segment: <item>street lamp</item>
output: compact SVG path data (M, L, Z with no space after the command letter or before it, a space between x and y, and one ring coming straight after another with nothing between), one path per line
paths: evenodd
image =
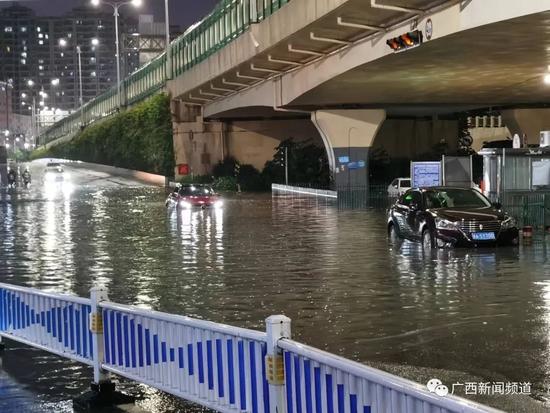
M142 0L131 0L125 1L113 2L106 0L91 0L91 4L94 6L98 6L102 4L106 4L112 7L114 11L115 23L116 45L116 52L117 74L117 85L118 105L120 108L121 104L120 89L121 84L120 73L120 56L119 33L118 22L119 12L119 8L125 5L132 5L137 8L142 5Z
M170 50L170 29L169 6L169 0L165 0L165 20L166 28L165 26L166 34L166 52L167 72L166 74L168 79L172 79L172 64Z
M83 95L82 74L82 70L81 55L82 51L80 45L76 45L76 51L78 58L79 83L79 100L80 108L83 104ZM66 47L68 43L64 38L60 38L59 43L60 47ZM94 46L99 44L99 40L96 38L91 39L91 44ZM59 83L59 79L52 80L52 86L55 80L58 85Z

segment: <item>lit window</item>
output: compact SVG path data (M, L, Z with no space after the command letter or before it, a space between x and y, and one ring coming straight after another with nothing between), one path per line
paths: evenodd
M21 55L24 59L25 58L27 57L27 53L26 52L22 52Z
M27 32L27 27L24 26L20 28L21 32Z
M13 31L13 28L9 26L8 26L4 28L4 30L7 34L8 33Z
M7 45L6 50L8 53L12 51L11 50L10 46L8 46Z
M60 57L64 57L64 53L62 51L60 54Z
M39 45L43 45L44 44L43 40L39 40L39 43L38 41Z
M45 34L45 39L49 39L49 38L48 34Z
M44 70L44 66L42 65L40 65L38 66L39 70Z
M94 77L96 77L97 76L95 71L93 71L92 73L91 71L91 76Z
M44 60L43 59L39 59L38 62L39 64L43 64L44 62Z
M26 63L26 59L21 59L21 64L25 65Z
M45 36L41 33L39 35L38 33L38 38L41 39Z
M41 28L39 27L37 27L36 30L37 32L41 32Z

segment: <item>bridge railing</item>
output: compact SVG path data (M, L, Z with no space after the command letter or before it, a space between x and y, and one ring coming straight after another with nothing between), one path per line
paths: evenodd
M280 413L317 412L321 413L420 412L498 412L491 408L452 396L437 396L418 384L291 340L290 319L283 316L270 316L266 321L266 333L110 302L105 288L91 288L91 299L48 293L33 289L0 284L0 335L58 355L90 365L94 368L93 388L100 392L109 382L109 372L116 374L221 412Z
M89 102L67 117L57 122L41 134L39 144L43 145L61 137L77 132L83 127L101 118L111 115L119 108L136 103L161 90L165 85L170 73L174 76L179 76L191 68L218 51L246 31L251 24L260 22L280 8L291 0L221 0L213 11L201 21L194 25L181 36L174 40L170 45L171 71L167 66L166 53L163 53L124 79L121 86L121 94L119 98L117 87L114 86Z

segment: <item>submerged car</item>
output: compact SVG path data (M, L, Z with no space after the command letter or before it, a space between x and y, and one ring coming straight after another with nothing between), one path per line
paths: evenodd
M458 246L513 245L517 245L519 240L519 232L516 221L504 212L498 203L493 204L482 194L477 190L466 188L436 187L428 188L415 188L405 192L389 210L387 225L390 240L394 241L403 238L422 242L424 248L431 248L451 246Z
M46 166L45 173L45 177L46 181L63 181L64 179L64 170L61 164L56 162L49 162Z
M213 207L223 207L223 202L218 194L208 185L196 184L184 184L176 187L173 192L171 192L166 201L166 207L171 205L183 208L189 208L198 207L202 208Z

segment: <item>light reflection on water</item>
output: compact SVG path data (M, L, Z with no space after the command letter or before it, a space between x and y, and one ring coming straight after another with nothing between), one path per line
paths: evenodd
M165 210L163 190L140 188L111 189L73 188L60 185L47 189L3 193L0 202L0 274L3 281L85 296L95 282L106 284L114 301L262 330L265 317L282 312L292 318L294 338L363 362L396 363L417 368L436 368L484 377L488 380L532 381L539 390L549 385L550 273L547 261L549 243L540 238L531 246L517 248L445 250L424 253L419 245L406 242L394 247L387 244L383 211L340 211L323 201L283 198L272 201L271 196L239 195L228 199L224 210ZM33 393L45 411L58 411L55 406L66 406L66 400L86 389L90 375L88 369L14 344L3 356L3 370L16 384L8 400L21 401ZM167 411L178 402L147 389L147 405L156 411ZM139 386L124 385L128 391L139 391Z

